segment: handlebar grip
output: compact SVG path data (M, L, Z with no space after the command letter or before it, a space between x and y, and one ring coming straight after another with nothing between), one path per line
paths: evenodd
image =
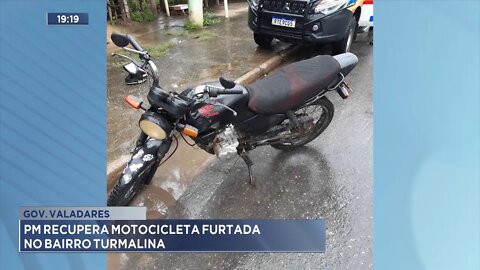
M243 91L241 90L224 90L220 92L218 93L220 94L243 94Z
M143 49L137 42L129 33L127 36L131 44L135 49L139 51L143 51Z

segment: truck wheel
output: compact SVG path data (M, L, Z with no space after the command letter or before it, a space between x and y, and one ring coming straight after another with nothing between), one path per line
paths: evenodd
M260 34L254 33L254 39L257 45L262 48L269 48L271 47L271 43L273 39L273 37Z
M332 44L332 49L333 55L341 54L342 53L349 52L350 50L351 44L352 44L355 37L357 23L355 17L352 17L350 23L348 31L345 37L341 40Z

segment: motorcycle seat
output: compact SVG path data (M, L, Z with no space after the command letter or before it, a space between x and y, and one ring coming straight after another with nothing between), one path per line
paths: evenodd
M248 106L250 110L260 114L272 114L283 113L293 109L315 96L332 83L337 77L340 71L341 66L337 60L331 56L322 55L287 65L276 70L268 76L253 83L245 86L249 93L249 99Z

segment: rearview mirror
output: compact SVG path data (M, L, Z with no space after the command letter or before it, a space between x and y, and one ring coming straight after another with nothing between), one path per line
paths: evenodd
M111 39L114 44L119 47L125 47L129 45L130 41L129 39L126 35L114 32L111 35Z

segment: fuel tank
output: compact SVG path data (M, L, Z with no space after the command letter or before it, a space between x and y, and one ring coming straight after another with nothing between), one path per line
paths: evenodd
M217 97L208 97L204 100L197 102L193 107L187 119L187 123L197 128L200 134L211 129L216 129L221 126L231 123L234 124L255 116L255 113L249 110L248 105L249 95L247 89L238 83L232 90L239 90L243 91L243 94L220 95ZM181 94L193 99L192 93L192 89L188 89ZM214 86L221 87L220 82L212 82L206 84ZM236 114L225 107L219 104L227 106L236 112Z
M271 127L280 123L285 119L285 115L281 114L265 115L255 113L248 108L249 94L245 86L238 84L230 90L241 90L244 94L236 94L220 95L217 97L210 97L205 100L197 102L192 108L190 113L187 117L187 124L194 126L199 130L200 137L207 137L215 135L215 131L228 124L233 124L237 130L251 134L257 134L266 131ZM192 89L187 89L181 94L193 99ZM221 87L220 82L212 82L206 84L214 86ZM227 106L236 112L236 114L225 107ZM223 106L218 104L226 105Z

